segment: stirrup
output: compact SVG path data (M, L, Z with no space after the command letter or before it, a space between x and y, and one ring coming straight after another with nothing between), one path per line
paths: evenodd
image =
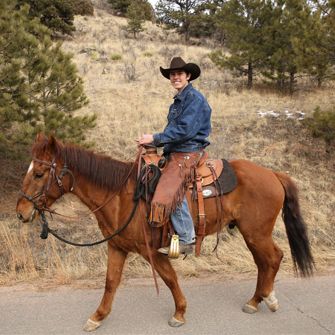
M170 258L178 258L180 253L179 240L179 236L177 234L173 234L175 235L172 235L169 249L168 256Z

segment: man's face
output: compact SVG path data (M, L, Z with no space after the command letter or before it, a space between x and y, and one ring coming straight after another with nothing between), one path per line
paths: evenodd
M170 80L171 84L175 89L179 91L183 89L188 83L189 78L190 80L191 75L182 70L174 70L170 72Z

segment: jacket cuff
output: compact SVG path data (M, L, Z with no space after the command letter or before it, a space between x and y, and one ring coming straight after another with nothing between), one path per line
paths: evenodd
M163 145L161 139L161 134L159 133L155 133L157 134L153 134L153 141L152 143L156 146L158 147Z

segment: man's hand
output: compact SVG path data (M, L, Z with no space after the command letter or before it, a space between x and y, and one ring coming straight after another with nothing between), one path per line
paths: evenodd
M151 144L153 141L153 135L151 134L143 134L142 137L139 138L135 141L137 141L139 145Z

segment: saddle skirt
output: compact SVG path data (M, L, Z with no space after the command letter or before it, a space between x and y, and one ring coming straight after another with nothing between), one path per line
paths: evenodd
M202 186L206 186L211 184L219 178L222 173L223 169L223 161L220 159L208 159L208 153L204 152L196 168L196 175L200 177ZM150 165L151 164L159 167L161 170L164 169L165 163L165 158L157 153L157 148L147 148L145 154L141 155L146 165ZM190 184L190 188L193 188L193 184Z
M206 186L210 184L211 184L218 179L222 172L223 168L223 161L220 159L209 159L206 157L202 163L201 160L196 168L196 175L200 177L202 186ZM190 186L193 187L193 185ZM207 157L207 152L206 155Z
M191 192L191 198L197 201L198 206L198 221L196 234L197 236L195 251L196 256L200 255L201 244L205 235L206 219L204 200L206 198L216 197L233 191L237 185L237 179L234 170L227 160L209 159L208 155L205 151L199 161L195 169L195 175L192 177L188 186L188 192ZM157 148L146 148L146 152L141 154L142 160L145 166L142 170L146 171L147 170L155 171L163 170L167 162L166 158L158 155ZM168 245L167 244L169 233L173 232L170 220L170 225L165 222L157 214L158 220L151 220L151 224L156 223L155 227L159 227L164 226L161 241L162 246ZM148 187L148 189L152 189L152 192L155 192L156 183L154 187ZM151 210L150 216L154 217L152 208ZM160 215L160 210L156 212ZM155 178L150 179L154 180Z

